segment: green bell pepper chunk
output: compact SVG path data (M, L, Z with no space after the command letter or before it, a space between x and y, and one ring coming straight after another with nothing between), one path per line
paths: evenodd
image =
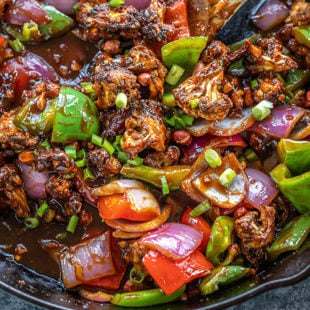
M202 295L208 295L213 293L219 289L219 285L226 285L234 282L244 277L253 273L252 269L241 266L223 266L214 269L210 275L203 279L199 287L200 291Z
M282 230L279 235L271 245L268 250L268 255L271 261L275 260L280 254L289 251L297 250L302 244L306 239L310 231L310 216L300 216L295 218L288 223L286 225Z
M31 101L27 103L18 110L14 118L14 124L19 128L26 132L28 132L33 135L39 135L46 134L52 130L53 124L55 117L56 112L55 109L55 103L56 99L48 100L45 107L44 111L38 111L35 100Z
M310 142L306 141L298 141L287 139L281 139L278 145L278 154L279 160L285 164L293 175L298 175L308 171L310 171Z
M153 289L135 292L123 293L119 293L115 294L111 301L111 303L118 306L127 307L144 307L156 305L169 303L179 299L185 290L185 286L182 287L172 294L168 296L160 289Z
M293 70L289 70L289 72L285 82L286 89L288 92L292 92L303 87L304 86L309 82L310 78L310 72L309 70L295 69L291 69Z
M197 63L203 50L206 48L207 42L207 37L191 37L189 38L185 38L171 42L163 46L161 50L162 60L165 66L169 68L175 64L180 66L188 71L192 71Z
M155 186L155 187L162 188L161 178L165 177L167 181L170 190L175 190L179 188L183 179L189 174L191 170L191 166L171 166L163 168L155 168L143 165L133 166L135 165L126 164L122 166L121 174L127 177L141 180L149 183Z
M41 4L42 8L47 12L51 19L51 21L45 25L39 27L39 33L43 34L41 40L47 40L53 37L59 36L69 31L74 21L69 17L56 9L55 7L47 5ZM35 40L32 38L25 38L22 34L22 28L19 26L9 24L4 26L4 28L8 34L9 34L22 42L31 42Z
M305 26L307 27L294 27L293 29L293 33L297 41L298 42L310 48L310 26Z
M96 106L90 98L75 89L64 86L61 89L56 105L56 115L54 121L51 141L59 143L68 143L80 140L90 139L93 134L98 134L100 129L100 123L98 111Z
M305 173L298 176L292 177L291 173L286 165L283 163L276 166L270 173L271 176L279 188L282 193L287 199L291 201L299 213L304 214L310 214L310 171Z
M209 241L207 247L206 252L206 256L208 260L212 262L212 264L216 266L220 264L221 260L221 254L228 249L228 248L232 243L232 235L234 228L234 220L227 216L219 216L214 222L211 229L211 233Z

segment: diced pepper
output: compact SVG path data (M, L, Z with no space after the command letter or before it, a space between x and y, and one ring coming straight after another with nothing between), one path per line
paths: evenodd
M232 243L232 235L234 227L234 220L227 216L221 216L217 217L212 226L210 239L207 246L206 255L207 259L211 261L215 266L219 265L221 261L221 254L228 249L228 248Z
M64 86L61 89L56 105L56 114L53 125L52 142L65 143L69 143L78 140L90 139L93 134L99 134L100 124L98 111L91 99L75 89Z
M271 176L279 188L282 193L287 199L291 201L299 213L304 214L310 214L310 199L309 201L310 193L310 171L307 172L298 176L292 177L291 173L286 165L283 163L278 165L270 172Z
M141 291L136 292L122 293L115 294L111 301L112 304L123 307L132 307L130 308L143 307L152 306L161 304L165 304L179 299L185 290L185 285L179 289L175 293L169 296L163 293L161 289L153 289Z
M293 34L298 42L310 48L310 26L305 26L307 27L294 27L293 30Z
M183 179L190 173L191 167L183 165L177 166L171 166L163 168L155 168L147 166L142 165L136 166L125 164L122 169L121 172L122 175L127 177L141 180L149 183L159 188L163 188L162 187L161 177L165 177L167 181L170 190L174 190L178 189Z
M208 262L201 252L197 251L193 253L184 259L180 261L174 261L159 253L155 251L150 251L143 257L143 264L154 280L165 293L165 294L170 295L177 291L181 287L185 284L197 278L199 278L209 273L213 267L209 260Z
M288 139L281 139L278 145L278 155L280 162L285 163L288 168L293 175L301 174L305 172L310 171L310 141L296 141Z
M192 208L188 208L183 214L180 221L182 223L191 226L195 228L203 234L203 239L199 248L200 252L205 252L211 233L211 228L209 224L200 216L194 217L191 216L190 213L193 209Z
M288 76L287 76L285 85L288 92L292 92L296 90L301 88L309 82L310 78L310 72L309 70L295 69L291 69L293 70L289 70Z
M36 100L31 101L27 103L18 110L16 114L14 119L14 123L16 126L24 131L28 132L33 135L39 135L46 134L52 130L53 124L55 117L56 112L55 103L56 99L48 100L45 107L43 111L38 110Z
M295 218L285 225L285 227L281 231L277 238L273 242L268 250L268 255L270 260L274 260L281 254L285 252L290 251L297 250L306 239L310 231L310 216L300 216Z
M198 61L202 52L205 48L207 43L207 37L189 37L191 38L186 38L171 42L167 44L162 47L162 59L165 66L169 68L175 64L191 72L194 68Z
M219 289L219 285L226 285L234 282L248 275L253 274L253 270L242 266L223 266L214 269L210 275L203 279L199 287L202 295L207 295L211 294Z

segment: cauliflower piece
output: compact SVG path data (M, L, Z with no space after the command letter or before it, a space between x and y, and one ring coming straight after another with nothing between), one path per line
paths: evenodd
M290 12L290 16L287 18L286 22L287 24L291 24L295 26L306 26L310 24L310 4L308 1L304 0L298 0L296 1L295 1L291 8Z
M196 118L201 117L209 121L217 121L222 120L226 117L233 105L233 104L230 98L219 90L222 85L224 78L224 70L219 61L214 61L200 71L195 75L189 78L172 91L175 97L177 103L187 114Z
M249 51L246 58L246 64L248 68L252 74L257 74L261 72L269 72L267 71L280 72L298 68L298 64L291 58L283 54L282 47L283 47L279 41L275 39L258 39L256 43L258 45L253 45L248 42L249 46Z

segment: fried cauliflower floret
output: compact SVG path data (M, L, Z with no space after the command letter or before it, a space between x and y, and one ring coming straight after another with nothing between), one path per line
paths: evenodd
M291 24L295 26L306 26L310 24L310 4L308 1L304 0L298 0L291 6L290 16L287 18L286 23Z
M121 147L128 157L133 158L140 152L149 147L157 151L161 151L165 150L166 128L163 121L161 117L157 112L161 104L151 100L143 100L140 102L140 106L132 111L132 115L126 119L125 124L126 130L122 137L121 142Z
M6 203L8 207L9 207L15 212L17 216L21 218L25 218L29 217L30 211L25 193L22 185L23 183L21 177L19 176L17 167L13 164L9 164L1 167L0 169L0 200ZM6 198L2 200L1 198Z
M273 207L265 206L260 206L257 211L249 211L243 216L239 218L235 221L235 231L238 237L241 241L241 250L244 255L249 262L255 267L259 266L267 257L266 248L272 241L274 236L275 226L275 210Z
M283 47L279 41L275 39L257 39L257 45L253 45L249 43L249 51L246 58L246 64L248 68L252 74L256 74L262 72L267 72L271 71L276 72L280 72L292 69L298 68L297 63L291 58L283 54L282 47Z
M6 112L1 116L0 121L0 142L1 148L6 149L20 150L27 148L33 148L37 146L40 140L38 137L35 137L19 129L15 126L14 121L15 111L13 110L9 112Z
M219 62L215 61L210 64L195 75L189 78L172 91L175 97L177 104L188 114L196 118L201 117L207 120L211 121L224 120L233 104L230 98L219 90L219 88L223 82L224 78L224 71Z

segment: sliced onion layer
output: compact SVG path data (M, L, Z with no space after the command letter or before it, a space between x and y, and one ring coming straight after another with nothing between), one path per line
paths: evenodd
M110 232L106 232L101 235L81 242L78 244L70 247L59 254L59 258L63 282L66 288L71 288L83 283L87 282L106 276L115 275L115 269L112 256L110 242Z
M155 250L170 258L174 260L178 260L182 259L186 257L192 253L198 248L202 241L203 237L202 233L190 226L184 224L176 223L166 223L156 230L149 233L140 239L138 243L147 247L150 249Z
M135 7L136 9L140 10L145 9L150 5L151 1L152 0L125 0L125 2L127 5L131 5Z
M256 123L250 130L258 133L265 134L277 139L289 137L290 134L297 123L303 116L306 112L306 110L300 107L292 105L281 105L272 109L271 115L262 121Z
M260 171L255 169L247 168L246 170L247 178L248 176L249 186L248 191L244 200L255 207L259 207L260 205L264 205L269 206L278 193L279 191L276 186L271 177Z

